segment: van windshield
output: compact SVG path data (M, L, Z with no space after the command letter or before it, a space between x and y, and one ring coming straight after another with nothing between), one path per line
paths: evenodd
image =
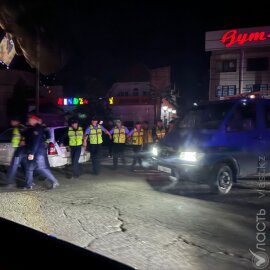
M180 128L209 129L218 129L221 123L228 112L232 107L233 103L229 102L227 103L217 103L201 105L195 107L191 109L180 123Z

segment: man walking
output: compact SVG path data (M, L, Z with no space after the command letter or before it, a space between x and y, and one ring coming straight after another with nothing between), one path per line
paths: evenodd
M89 137L89 147L93 169L93 174L97 176L100 172L100 157L101 149L103 141L102 136L102 132L103 132L108 135L111 140L111 135L109 131L105 129L102 125L98 124L98 120L97 117L93 117L91 123L91 125L87 128L85 132L84 141L83 145L86 147L87 145L87 140Z
M68 137L69 144L71 156L72 170L72 178L78 179L76 178L78 178L80 174L79 159L80 158L83 141L83 137L84 135L82 127L80 127L77 119L73 118L71 119L70 120L70 125L67 131L67 132L63 138L61 143L60 146L63 146L63 142L66 137Z
M126 164L124 154L124 149L126 141L126 135L128 135L129 131L124 125L123 127L121 120L117 120L116 122L116 126L112 129L111 129L110 133L113 137L113 169L116 170L118 166L118 158L120 157L122 160L123 165L125 165Z
M12 134L12 138L11 143L14 150L13 156L8 170L7 177L7 184L9 185L13 185L15 181L15 177L20 164L21 165L24 171L26 166L24 156L25 143L23 134L25 130L25 126L22 125L20 119L15 117L11 119L11 126L13 127Z
M26 168L26 184L24 189L32 189L33 179L33 175L34 169L41 175L47 179L51 183L50 188L54 188L60 185L51 172L46 161L45 155L47 155L45 143L45 139L44 128L40 123L40 118L36 115L29 115L28 120L30 127L26 130L25 134L26 154L26 161L27 159Z
M129 132L128 136L132 138L132 143L134 155L133 160L131 167L131 171L134 171L135 166L138 161L140 167L142 167L142 165L141 152L143 144L143 140L144 132L141 126L141 122L136 122L135 127L134 129Z
M144 121L142 126L144 134L143 135L143 150L146 152L150 151L150 147L153 143L153 134L152 129L149 128L149 123L148 121Z

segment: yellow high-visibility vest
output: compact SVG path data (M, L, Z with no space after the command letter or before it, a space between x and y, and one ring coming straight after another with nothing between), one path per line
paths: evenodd
M19 127L14 127L12 133L12 139L11 141L12 147L16 148L19 147L19 146L21 139L22 136L21 135Z
M153 143L153 141L152 130L150 129L146 129L148 130L144 130L144 144Z
M83 142L83 129L80 127L79 126L77 130L75 130L71 127L69 127L68 132L69 142L69 146L81 146Z
M116 143L120 143L124 144L126 141L126 131L124 126L123 125L120 129L116 127L114 128L113 137L113 142Z
M136 128L134 128L134 132L132 136L132 144L135 145L142 145L143 143L143 136L144 132L142 128L139 132Z
M166 133L166 131L164 127L161 129L160 130L157 126L156 131L156 135L158 140L159 140L165 137Z
M103 142L102 135L102 130L100 125L97 126L97 129L94 128L93 125L90 125L90 129L89 138L90 144L101 144Z

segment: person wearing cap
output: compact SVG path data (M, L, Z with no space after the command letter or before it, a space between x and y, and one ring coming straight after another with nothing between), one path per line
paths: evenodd
M141 122L136 122L135 127L135 128L130 131L128 135L128 137L131 137L132 141L133 153L134 151L133 161L131 167L131 171L134 171L135 166L138 161L140 167L142 167L142 161L140 153L141 149L142 151L143 142L144 130L142 129Z
M116 120L115 123L116 124L114 128L112 129L111 129L110 133L113 137L113 169L117 169L118 165L118 158L120 157L122 160L123 165L125 165L126 164L124 156L124 149L126 141L126 137L129 133L129 130L124 126L122 124L121 120Z
M153 136L154 142L158 143L157 142L161 139L164 138L166 134L166 130L163 124L163 122L160 118L158 121L157 119L157 123L155 128L153 128Z
M97 176L100 172L100 157L101 147L103 142L102 133L103 132L108 135L111 139L112 137L109 131L105 129L102 125L98 124L98 120L95 116L92 118L91 125L87 127L85 132L83 145L86 147L87 145L87 139L89 139L89 147L93 169L93 174Z
M66 138L68 138L71 156L72 172L72 178L78 179L80 172L79 160L81 153L83 142L84 133L82 128L79 124L77 119L73 118L71 118L69 122L70 124L67 131L60 141L60 146L63 147L63 142L64 142Z
M33 181L33 174L34 170L47 179L51 183L50 188L54 188L60 185L51 172L46 161L45 155L47 155L46 147L45 144L45 140L44 127L40 124L41 120L39 116L33 114L28 116L28 122L29 126L25 133L25 143L26 161L27 159L26 168L26 184L24 189L32 189Z
M25 144L24 137L23 133L24 134L26 128L23 124L22 126L20 119L16 117L15 117L11 119L10 123L13 128L12 133L12 135L11 144L14 149L14 151L12 159L8 170L7 177L7 184L9 185L13 185L15 181L15 177L19 167L20 166L20 164L25 171L26 165L24 157L23 159L24 153Z
M143 138L143 150L145 151L149 151L149 147L153 144L153 134L152 129L149 128L149 123L148 121L144 121L142 126L143 128L144 133Z

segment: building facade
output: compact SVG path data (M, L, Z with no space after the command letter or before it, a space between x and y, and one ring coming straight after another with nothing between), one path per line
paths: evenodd
M266 27L263 27L236 29L206 32L205 49L206 51L211 52L210 63L210 72L209 95L209 100L215 100L227 98L236 95L258 92L268 95L268 91L270 87L270 72L269 68L270 48L270 26Z

